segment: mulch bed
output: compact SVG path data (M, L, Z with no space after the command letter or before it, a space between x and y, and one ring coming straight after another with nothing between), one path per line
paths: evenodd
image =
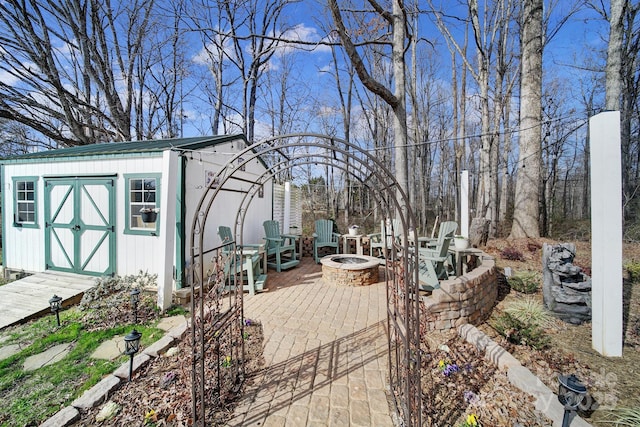
M112 417L98 424L102 426L142 425L157 426L172 426L176 427L192 425L191 392L192 388L191 371L191 347L188 339L178 343L174 350L168 351L169 355L163 355L155 359L134 374L133 382L122 382L120 387L109 399L117 404L118 410ZM264 362L262 355L263 331L260 323L254 321L244 327L245 333L245 374L249 378L263 366ZM225 395L225 402L214 407L208 408L207 419L212 425L224 425L231 415L239 395ZM101 406L82 413L82 419L73 426L95 426ZM215 374L212 365L205 368L205 377L211 377Z
M423 395L427 400L424 416L427 425L438 426L457 426L463 424L468 415L474 414L484 426L514 426L516 422L528 426L550 426L552 422L534 408L535 399L519 390L508 381L506 374L484 358L484 354L478 351L475 345L468 343L453 331L445 333L429 333L429 342L423 346L423 374L422 381Z

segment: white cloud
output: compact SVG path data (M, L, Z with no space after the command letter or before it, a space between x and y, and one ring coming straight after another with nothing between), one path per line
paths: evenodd
M18 78L14 75L4 70L0 70L0 82L9 86L16 86L20 79Z
M299 24L294 27L280 34L281 38L294 42L298 41L306 43L319 43L330 40L328 36L321 36L316 27L309 27L304 24ZM303 45L285 42L279 43L278 50L278 55L284 55L300 49L315 53L325 53L330 52L330 47L326 45L322 44L311 45L307 44Z
M326 65L318 69L318 73L322 74L323 73L332 73L334 72L334 68L331 63L327 63Z
M197 54L193 56L192 61L196 64L209 66L214 61L226 61L230 58L235 58L235 53L230 39L228 38L223 39L218 34L216 43L210 42L200 50Z

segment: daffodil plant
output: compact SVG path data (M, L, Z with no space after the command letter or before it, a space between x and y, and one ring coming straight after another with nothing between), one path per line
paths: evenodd
M466 419L467 420L458 426L461 427L481 427L481 425L479 421L477 416L474 414L469 414Z

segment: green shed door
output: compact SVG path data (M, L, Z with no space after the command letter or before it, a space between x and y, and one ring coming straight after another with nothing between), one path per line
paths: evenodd
M113 275L115 271L115 218L114 209L115 197L114 178L71 178L69 179L45 179L45 204L44 208L45 220L45 256L47 269L99 276L104 275Z

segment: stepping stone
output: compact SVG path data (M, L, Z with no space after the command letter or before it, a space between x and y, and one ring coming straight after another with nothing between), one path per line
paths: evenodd
M187 321L185 315L175 315L177 316L168 317L161 319L157 326L160 329L167 331Z
M10 344L12 345L8 345L1 347L0 348L0 360L4 360L21 351L22 348L20 344Z
M124 338L121 336L115 336L109 340L102 342L98 348L92 353L90 357L96 359L109 360L113 360L117 358L123 354L125 347Z
M32 371L57 362L63 359L70 351L73 345L72 343L66 343L57 345L41 353L29 357L24 361L23 370L28 371Z

